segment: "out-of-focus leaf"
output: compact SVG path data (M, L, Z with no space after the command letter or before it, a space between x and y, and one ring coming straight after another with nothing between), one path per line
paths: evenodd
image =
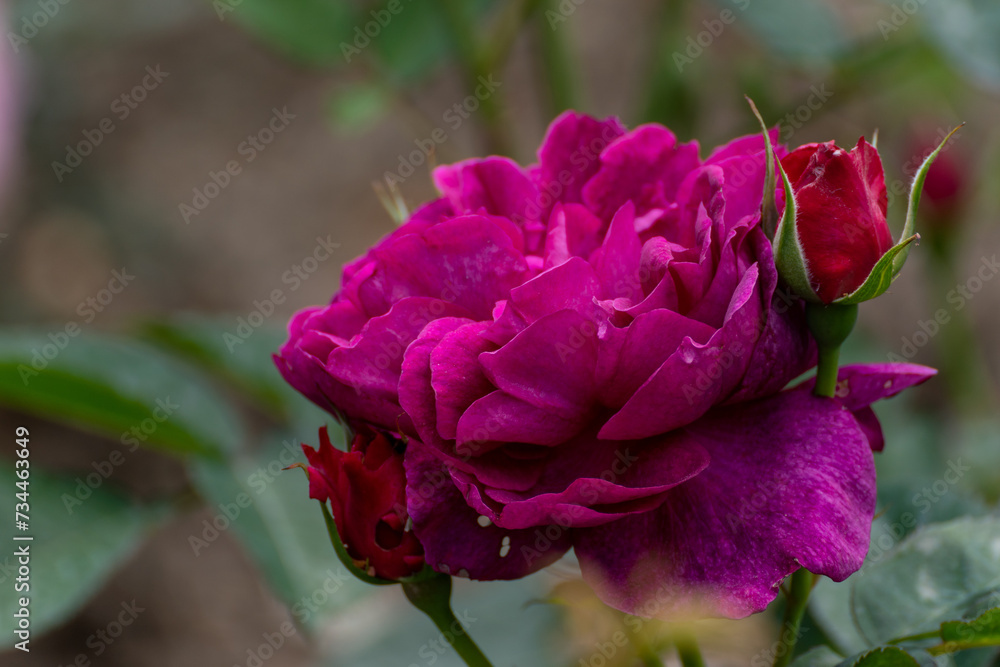
M131 446L136 442L177 455L195 455L219 458L236 447L243 437L240 423L229 405L198 372L153 348L133 341L80 334L72 337L63 332L48 334L22 333L4 333L0 338L0 404L53 420L102 433Z
M274 365L272 358L287 336L283 328L265 325L253 330L249 337L241 337L234 333L238 325L234 318L226 320L189 315L182 315L145 325L140 334L144 339L172 353L185 357L202 368L220 377L234 388L251 398L261 410L280 421L294 421L317 426L323 422L325 414L287 384Z
M992 516L979 518L964 518L925 527L907 538L881 560L866 567L862 575L853 577L853 613L866 638L876 644L936 630L942 622L959 619L996 605L991 603L1000 587L1000 518Z
M565 635L556 635L559 611L551 605L530 604L552 586L553 576L544 571L516 581L471 581L461 578L453 579L452 609L468 628L469 633L495 666L546 667L581 664L567 655ZM336 634L341 641L328 643L329 652L319 664L330 666L377 667L417 664L439 667L461 667L466 665L453 649L441 640L441 634L425 615L407 603L392 604L383 599L379 623L358 623L352 619L353 609L343 609L330 623L341 631ZM403 592L395 587L368 587L378 595L402 600ZM598 647L594 647L594 657L603 658ZM401 660L399 656L411 656L408 660Z
M728 9L735 15L734 25L744 25L751 29L771 50L784 57L791 59L825 60L833 57L844 51L848 44L844 27L828 3L821 0L801 0L797 2L787 2L783 0L717 0L715 4L722 11ZM701 23L695 32L710 29Z
M32 639L69 617L93 595L121 563L133 553L147 534L167 512L160 506L137 506L105 487L85 488L87 493L77 492L79 481L52 476L31 465L28 489L29 511L29 530L17 534L33 536L33 541L13 541L9 533L4 531L6 547L0 557L0 584L6 590L0 598L0 645L10 646L17 641L14 634L16 620L13 615L22 596L30 597ZM13 527L16 486L17 479L13 466L5 464L0 470L0 510L7 524ZM25 592L13 591L19 563L13 552L21 546L28 546L30 555L30 590Z
M317 511L316 502L308 497L308 485L301 472L284 468L304 459L298 438L276 436L270 439L267 446L253 456L244 455L225 464L200 460L191 468L195 484L212 508L214 515L202 535L193 536L192 549L210 549L215 539L211 523L216 522L226 530L233 528L267 578L276 594L288 604L295 620L303 624L312 624L331 611L342 607L359 596L367 588L351 576L338 560L329 540L321 513ZM330 423L331 436L336 442L338 426Z
M792 663L792 667L835 667L840 664L844 660L842 656L828 646L816 646L795 658Z
M438 2L414 2L410 0L401 0L403 10L392 18L373 41L381 62L395 83L410 83L431 70L449 55L450 48L444 22L440 18ZM473 12L480 13L487 2L471 2Z
M387 111L392 102L392 94L384 87L376 84L360 83L339 89L331 97L329 106L332 119L341 129L350 130L365 127L378 121Z
M362 17L347 0L208 0L221 20L237 22L252 34L288 57L308 65L317 66L327 66L345 62L342 44L353 45L355 28L363 24Z
M903 649L896 647L881 647L864 653L857 657L843 662L841 667L919 667L920 663L912 656Z
M925 30L954 63L956 71L994 90L1000 89L1000 4L992 0L929 0L919 5Z

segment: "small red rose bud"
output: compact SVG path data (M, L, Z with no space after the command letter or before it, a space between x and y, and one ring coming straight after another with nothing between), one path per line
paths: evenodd
M882 165L877 150L861 137L855 148L848 152L831 142L805 145L793 151L780 162L793 188L796 207L795 224L811 288L820 301L827 304L853 292L863 284L875 265L894 246L886 219L887 196Z
M406 481L402 454L396 447L400 444L388 435L361 425L356 431L349 452L342 452L332 445L325 427L320 430L320 447L318 451L304 444L303 449L310 464L308 469L310 497L324 503L328 501L341 541L358 568L370 576L392 581L416 574L424 568L423 547L408 526L408 516L406 512Z
M959 128L955 128L925 159L915 173L911 187L905 224L900 240L894 244L886 221L887 195L881 161L876 148L862 137L854 149L847 151L830 142L804 145L785 156L777 165L784 197L784 210L775 229L772 222L778 217L776 199L773 195L776 179L769 166L764 189L761 217L765 232L773 235L774 260L781 278L801 299L814 304L855 305L883 294L901 270L912 242L920 237L914 233L916 212L928 171L944 146ZM774 154L765 123L751 100L750 105L763 130L769 165L774 162Z

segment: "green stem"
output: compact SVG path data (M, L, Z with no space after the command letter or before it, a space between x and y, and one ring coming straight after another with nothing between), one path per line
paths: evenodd
M440 575L417 582L402 583L402 587L407 598L414 606L426 614L469 667L492 667L492 665L469 635L467 630L453 613L450 602L452 585L450 576Z
M787 601L782 626L781 639L788 638L785 652L776 653L773 667L784 667L789 664L793 656L800 633L801 622L806 609L809 596L816 580L816 576L804 568L800 568L793 574L787 596Z
M678 656L683 667L705 667L704 661L697 643L694 638L689 635L680 635L674 638L674 642L678 652Z
M850 334L857 320L858 305L846 305L806 303L806 322L817 343L818 351L818 362L816 382L814 390L814 395L833 398L835 395L837 384L840 347Z
M835 395L838 377L840 346L829 346L819 345L818 350L817 378L814 390L814 395L833 398Z
M644 667L662 667L665 665L658 655L648 650L640 651L639 658Z
M455 52L462 65L469 89L474 90L481 84L480 80L488 80L502 64L500 56L481 50L477 39L479 32L475 23L470 16L468 3L461 0L438 0ZM511 152L511 142L502 115L501 93L498 89L480 99L481 118L486 130L489 152L508 156Z
M547 90L552 109L553 117L564 111L578 106L578 96L572 58L567 45L562 25L551 25L545 13L540 13L537 24L541 63L547 85ZM549 11L558 11L558 0L548 0Z

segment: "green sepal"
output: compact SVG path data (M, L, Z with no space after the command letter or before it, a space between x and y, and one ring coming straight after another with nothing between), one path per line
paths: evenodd
M897 247L903 244L903 240L914 236L917 211L925 179L933 162L953 135L966 124L963 123L955 128L947 135L933 152L924 160L914 177L909 196L908 207L904 227ZM899 273L905 263L909 250L904 245L904 251L896 254L893 264L893 271L894 275Z
M753 102L747 97L752 110L760 124L764 135L767 167L762 206L762 223L765 233L772 242L775 263L780 277L799 296L808 302L823 303L811 286L795 222L797 213L793 189L780 162L776 160L766 125ZM773 233L768 233L768 219L777 217L774 189L775 180L774 169L775 164L781 177L785 196L785 210Z
M762 228L768 240L773 240L776 232L778 217L774 192L775 190L776 178L774 166L775 162L774 152L767 127L755 104L749 96L744 96L760 124L765 144L766 158L764 190L763 188L761 211L761 222Z
M795 222L797 213L793 189L783 168L779 161L778 168L784 187L786 206L772 244L775 264L780 277L796 294L807 302L822 303L822 301L811 286L805 259Z
M898 271L895 267L895 263L900 254L905 252L909 245L920 238L917 234L903 240L888 250L879 260L872 269L865 281L853 292L831 302L840 305L847 305L856 304L876 298L885 292L898 275Z

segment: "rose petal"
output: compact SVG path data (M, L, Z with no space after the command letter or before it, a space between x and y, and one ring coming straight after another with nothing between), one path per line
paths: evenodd
M781 580L800 566L840 582L861 566L868 548L870 526L875 506L875 468L867 439L850 412L833 401L798 391L715 411L684 430L710 453L712 463L699 475L670 491L659 510L629 517L577 533L574 544L585 576L606 603L623 611L646 616L690 612L692 607L701 613L739 618L761 611L776 597Z
M506 230L494 219L476 215L468 215L437 224L421 233L402 236L375 253L377 264L372 276L365 282L365 291L393 303L408 296L427 296L458 305L474 315L477 320L489 319L496 303L507 297L511 289L523 283L530 275L527 264Z
M454 484L446 466L432 454L428 448L418 441L412 441L407 448L405 458L408 512L413 521L413 529L423 546L427 562L438 571L480 580L517 579L528 575L558 560L570 547L569 531L563 528L515 530L500 528L480 518L479 514L468 505Z
M555 198L564 203L582 203L581 189L600 167L600 155L611 142L626 132L619 120L613 117L602 121L571 111L566 111L551 124L538 152L539 165L538 174L539 191L557 194Z

